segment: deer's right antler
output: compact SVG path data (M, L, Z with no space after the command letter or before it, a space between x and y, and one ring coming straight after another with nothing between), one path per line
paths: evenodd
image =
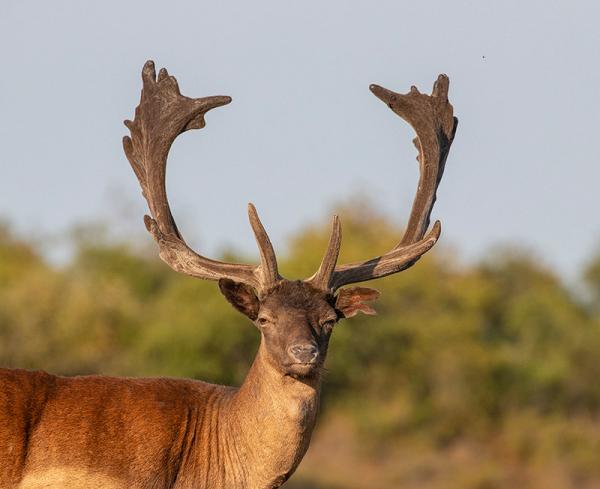
M145 225L159 246L161 259L175 270L195 277L212 280L230 279L249 285L260 292L267 289L280 279L273 247L253 205L249 204L248 210L250 223L254 232L260 252L261 262L258 266L220 262L201 256L188 247L178 229L171 213L167 197L165 180L167 159L170 148L176 137L187 130L203 128L205 124L204 115L211 109L228 104L232 98L225 96L215 96L195 99L181 95L176 79L168 74L166 69L161 69L157 78L153 61L147 61L143 68L142 75L143 85L140 103L136 109L134 121L124 121L132 136L124 136L123 143L125 153L139 181L152 217L145 215Z

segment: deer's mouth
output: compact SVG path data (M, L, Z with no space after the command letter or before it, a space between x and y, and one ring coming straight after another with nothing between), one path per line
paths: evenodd
M319 368L318 362L297 362L286 365L287 374L294 377L306 377L314 374Z

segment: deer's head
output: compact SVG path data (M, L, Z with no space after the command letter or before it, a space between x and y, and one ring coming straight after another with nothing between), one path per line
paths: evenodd
M221 279L218 284L223 294L234 307L252 320L261 333L268 361L283 373L296 377L305 377L318 372L326 357L330 337L336 323L341 319L352 316L361 310L369 314L374 314L374 310L363 302L377 298L378 294L376 290L360 287L354 287L340 290L337 295L319 289L304 281L290 281L283 279L279 281L260 298L250 286L227 279Z
M314 275L304 280L290 281L280 276L273 247L253 205L248 206L249 219L260 251L260 265L227 263L203 257L188 247L178 229L172 216L166 194L165 175L168 152L176 137L186 130L205 127L204 115L209 110L229 103L231 99L225 95L193 99L181 95L176 81L164 68L156 75L153 62L147 61L142 72L143 86L140 103L136 109L134 121L124 121L132 134L123 141L126 155L138 179L152 216L145 216L145 224L159 246L160 258L174 270L199 278L218 281L221 292L234 307L253 321L260 331L267 356L272 365L286 375L305 377L316 373L324 361L333 327L341 319L353 316L359 312L374 314L374 310L366 303L378 297L377 291L362 287L342 288L346 285L383 277L409 268L437 242L442 228L437 220L428 234L430 215L456 128L457 121L447 97L449 82L445 75L439 75L430 96L420 93L414 86L408 94L399 94L372 84L371 91L414 128L418 137L413 140L419 152L420 180L405 234L397 246L385 254L363 262L337 265L341 241L341 226L338 217L334 216L329 244L319 268Z

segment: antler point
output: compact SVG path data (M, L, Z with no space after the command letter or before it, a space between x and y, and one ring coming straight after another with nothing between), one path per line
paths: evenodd
M440 220L436 220L432 229L431 233L430 233L433 238L435 238L436 242L439 238L441 234L441 222Z
M145 214L143 218L144 222L149 231L149 226L151 226L154 219L150 216L146 214Z
M440 74L434 84L432 96L437 97L441 96L447 99L449 87L449 77L445 74Z
M169 76L168 73L167 69L163 67L159 71L158 77L158 81L161 81Z
M153 60L148 60L144 65L142 71L143 88L148 88L149 85L155 83L156 79L155 66Z

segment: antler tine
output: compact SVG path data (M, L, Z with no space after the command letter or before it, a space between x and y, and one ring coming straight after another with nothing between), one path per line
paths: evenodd
M342 234L341 225L339 218L336 214L332 222L332 229L327 249L318 270L313 276L306 280L315 287L322 290L328 290L330 280L335 269L340 250Z
M271 242L258 216L255 206L251 202L248 205L248 213L250 224L254 233L259 250L261 259L261 280L264 284L265 288L281 279L278 271L278 267L275 253Z
M382 277L404 270L412 265L437 242L441 231L441 224L437 220L430 232L425 236L430 220L430 214L436 199L436 191L442 177L447 156L455 134L458 121L453 115L453 109L448 99L449 78L445 75L439 75L430 96L420 93L414 85L408 94L400 94L376 85L371 85L370 90L396 113L410 124L418 135L413 141L419 152L420 178L406 231L400 243L389 252L379 257L360 263L344 265L335 268L327 282L328 289L333 291L344 285Z
M175 270L195 277L212 280L227 278L250 285L259 291L278 277L274 252L258 218L251 222L261 249L261 266L220 262L201 256L187 246L173 219L167 197L165 183L167 158L171 146L178 135L188 130L202 128L205 124L204 116L209 110L230 103L231 97L217 96L194 99L181 95L176 79L163 68L156 77L154 62L147 61L142 71L143 86L140 103L136 109L134 121L124 121L131 133L131 137L125 136L123 142L125 153L138 179L152 217L145 216L145 224L159 246L159 253L162 260Z

